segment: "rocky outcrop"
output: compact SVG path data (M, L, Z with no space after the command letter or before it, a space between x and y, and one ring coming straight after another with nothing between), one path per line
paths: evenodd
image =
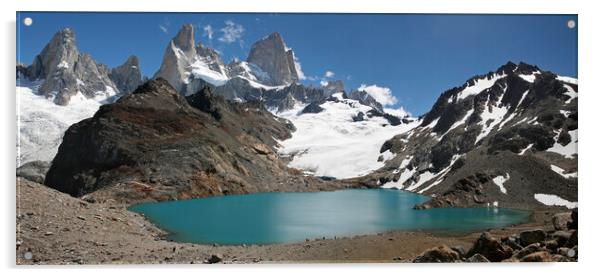
M577 229L570 229L567 231L545 231L541 229L534 229L525 231L498 239L493 237L490 233L485 232L476 240L471 248L468 252L464 253L458 249L449 247L445 245L427 250L415 259L414 262L576 262L578 258Z
M328 95L331 95L338 92L344 92L344 85L342 80L338 80L334 81L326 81L325 84L322 84L322 87L324 90ZM358 100L360 99L355 99Z
M305 107L301 112L302 113L319 113L323 111L324 110L321 106L320 108L320 104L316 102L313 102Z
M50 167L50 163L42 161L33 161L24 164L18 168L17 168L16 172L16 176L24 178L33 182L39 183L43 183L45 176L47 172Z
M315 190L321 187L337 187L337 184L327 184L317 179L303 176L300 172L290 169L278 158L274 149L278 141L290 137L290 123L271 114L258 102L234 103L213 95L209 87L186 98L173 89L165 79L156 79L141 86L132 93L124 96L112 104L102 106L94 116L71 126L66 132L62 143L44 182L48 186L75 196L85 195L97 199L114 199L131 203L148 199L159 200L182 199L212 195L235 194L278 190L299 191Z
M97 64L90 55L80 53L76 46L75 35L71 29L65 28L54 35L50 41L39 54L34 59L32 65L29 66L25 75L31 80L44 80L39 88L38 92L49 97L53 97L56 104L63 105L67 105L72 97L79 92L87 98L107 98L117 94L119 91L117 87L109 77L109 71L107 67L101 64Z
M132 55L128 57L126 61L121 65L112 69L109 75L110 78L115 84L121 93L129 93L135 90L138 86L142 84L142 75L140 69L139 61L137 56Z
M280 34L276 32L256 42L252 46L247 61L248 62L256 65L264 71L270 76L270 85L276 86L283 85L289 85L299 81L298 73L297 73L294 62L294 55L292 50L286 47Z
M371 107L381 114L384 114L384 110L382 104L380 103L365 91L361 90L353 90L349 92L348 91L347 95L350 99L357 100L362 104Z

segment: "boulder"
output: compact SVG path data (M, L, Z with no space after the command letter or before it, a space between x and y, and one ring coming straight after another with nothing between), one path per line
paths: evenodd
M525 246L530 245L534 243L541 242L546 238L546 234L543 230L539 229L534 229L536 230L530 230L521 232L519 236L520 236L520 242L522 246Z
M513 258L519 260L526 256L539 251L542 251L541 245L538 243L534 243L532 244L527 246L515 253L512 257Z
M16 172L16 176L24 178L33 182L43 184L44 182L45 176L48 171L50 167L50 163L42 161L33 161L24 164L18 168L17 168Z
M206 261L210 264L213 264L221 262L223 259L223 257L219 254L212 254L208 260Z
M498 262L508 258L512 256L513 251L510 247L502 244L488 233L489 232L484 232L474 244L470 250L468 251L467 256L472 256L475 254L480 254L487 258L490 261L494 262Z
M459 253L453 250L449 247L445 245L440 246L432 248L427 250L413 260L414 263L437 263L446 262L446 263L459 261L460 257Z
M568 227L568 223L571 222L571 215L570 211L565 213L558 213L553 216L552 220L555 230L566 230Z
M572 234L572 232L564 231L557 231L553 233L550 236L557 241L559 245L563 245L568 241Z
M466 262L475 263L488 263L490 262L486 257L482 255L477 253L470 257L466 259Z
M549 253L545 251L540 251L528 255L519 260L522 262L553 262L552 255Z
M510 236L508 237L502 238L502 243L510 247L514 250L521 250L523 247L517 242L518 240L518 238L514 236Z
M564 247L572 248L578 244L578 238L577 231L574 231L564 245Z

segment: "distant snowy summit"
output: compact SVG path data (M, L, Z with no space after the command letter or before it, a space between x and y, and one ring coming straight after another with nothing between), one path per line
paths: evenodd
M205 86L209 86L213 88L216 94L230 100L239 101L261 101L269 108L280 112L292 109L299 105L308 104L325 100L334 93L343 91L343 84L341 80L328 82L319 87L309 87L299 83L299 73L295 65L295 55L293 49L288 47L279 33L272 33L262 38L253 44L246 61L234 60L227 64L223 62L218 52L195 41L194 36L194 25L188 24L183 26L168 44L165 50L162 63L155 76L166 79L177 91L184 95L192 95ZM383 109L382 105L366 92L360 91L348 92L349 97L378 110L382 113Z
M84 97L99 100L104 100L120 93L125 93L141 84L142 81L137 58L131 56L124 65L112 70L106 66L97 62L88 54L80 53L76 45L75 33L70 29L66 28L55 34L41 52L34 59L30 66L17 65L18 78L41 82L37 92L51 99L58 105L68 105L72 97L80 94Z

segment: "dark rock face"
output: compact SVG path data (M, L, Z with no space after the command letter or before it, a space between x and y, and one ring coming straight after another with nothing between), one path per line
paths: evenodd
M138 58L132 54L122 65L112 69L109 75L110 78L115 84L121 93L129 93L133 91L142 84L142 75L139 67L140 67Z
M55 96L55 102L60 105L67 105L71 97L80 92L86 97L90 98L100 96L109 97L118 93L118 88L108 76L109 71L104 65L96 63L89 55L80 53L76 46L75 35L70 29L66 28L56 33L44 48L39 55L35 57L32 64L27 69L27 74L22 74L33 80L44 80L39 89L39 92L49 97Z
M321 106L320 108L320 104L315 102L312 102L312 103L306 106L301 112L302 113L319 113L323 111L324 110Z
M291 135L286 122L274 117L257 102L240 104L232 103L212 95L208 89L186 99L173 89L166 80L158 79L143 84L131 94L124 96L112 104L102 106L94 116L71 126L66 132L62 143L45 180L46 185L78 197L111 186L124 187L119 194L111 196L126 201L134 199L153 199L157 200L182 199L214 195L274 190L283 185L285 179L290 177L285 165L275 155L273 148L276 144L275 139L285 139Z
M357 100L362 104L371 107L381 114L384 114L384 110L382 104L380 103L365 91L355 90L353 90L346 94L350 99Z
M42 161L33 161L24 164L18 168L17 168L16 172L16 176L25 178L26 179L38 183L43 183L45 176L47 172L50 167L50 163Z
M279 33L273 33L268 36L254 43L251 48L247 61L260 67L264 71L269 74L271 80L270 85L288 85L300 81L295 67L293 54L292 50L287 49L282 38Z

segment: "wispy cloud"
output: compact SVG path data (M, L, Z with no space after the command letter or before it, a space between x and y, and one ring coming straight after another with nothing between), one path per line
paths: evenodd
M213 38L213 34L214 32L212 26L208 24L203 27L203 36L209 37L207 38L210 40L214 39Z
M293 58L295 69L297 72L297 73L299 80L306 80L307 78L302 69L301 64L298 59L293 50Z
M225 43L232 43L237 41L241 41L242 36L245 30L243 26L234 22L230 20L227 20L224 27L219 30L223 33L222 34L218 40ZM241 44L242 46L242 41Z
M357 89L365 91L370 95L377 101L383 105L384 106L388 106L396 104L398 102L397 98L393 95L391 89L387 87L382 87L375 85L370 85L363 84Z
M170 24L169 20L166 17L163 21L163 23L159 24L159 28L164 34L168 34L169 30Z
M333 78L335 75L335 73L331 71L327 70L324 75L325 78Z

